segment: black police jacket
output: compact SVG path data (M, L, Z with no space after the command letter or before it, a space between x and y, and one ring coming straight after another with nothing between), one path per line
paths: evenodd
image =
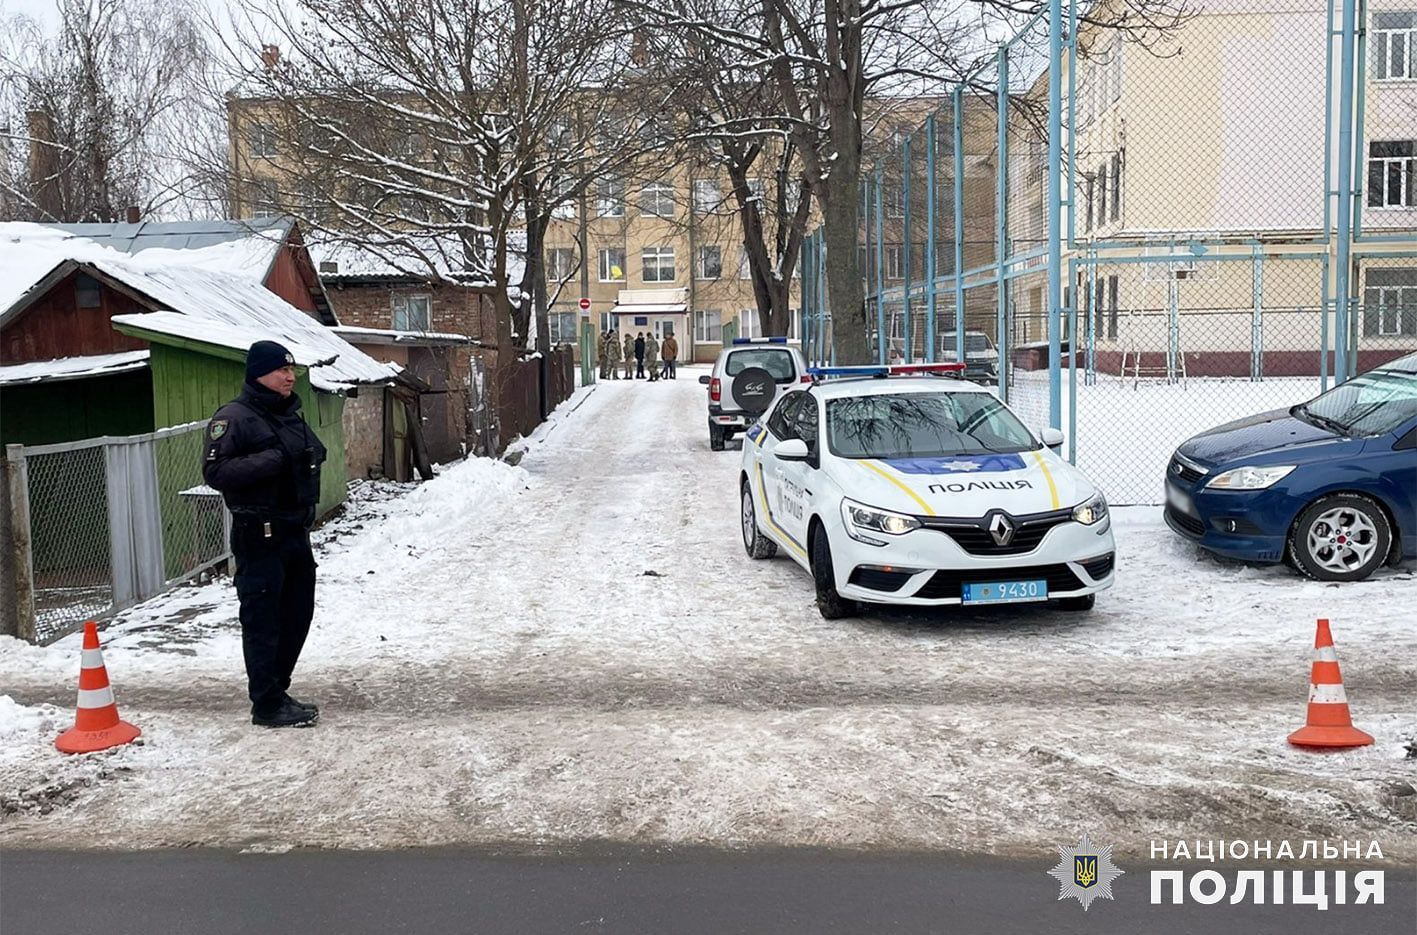
M301 400L294 394L286 397L248 381L238 398L217 410L208 426L203 458L203 476L207 484L221 492L233 515L311 523L314 518L320 490L320 466L326 459L327 451L300 414Z

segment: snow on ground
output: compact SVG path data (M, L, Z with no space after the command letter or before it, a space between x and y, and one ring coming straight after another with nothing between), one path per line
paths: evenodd
M1168 384L1161 380L1134 381L1100 373L1094 385L1084 385L1082 372L1077 375L1075 430L1071 426L1071 388L1066 370L1063 374L1062 424L1077 445L1076 463L1102 488L1112 502L1124 504L1158 504L1163 503L1165 470L1173 450L1188 438L1233 419L1292 406L1317 396L1321 390L1318 378L1273 378L1255 382L1240 378L1191 378L1184 383ZM1010 392L1009 403L1028 424L1036 427L1048 424L1048 376L1046 371L1020 372Z
M80 642L73 636L44 649L0 639L0 693L48 720L0 706L6 754L0 761L0 842L7 846L136 847L195 843L256 849L471 844L518 846L583 841L936 848L1037 855L1083 829L1129 856L1146 855L1151 838L1376 838L1390 857L1417 858L1417 826L1402 786L1417 773L1403 746L1417 734L1417 572L1411 565L1344 588L1303 581L1285 571L1210 560L1164 528L1155 508L1118 509L1119 583L1088 616L1022 606L931 614L886 610L845 622L819 618L806 574L785 559L752 563L739 545L735 491L739 452L709 452L697 368L685 367L676 383L610 382L582 389L528 440L519 467L485 460L454 465L427 485L361 487L346 515L319 531L321 578L317 615L293 691L322 704L322 724L309 731L264 731L248 724L234 596L227 580L179 590L126 613L104 630L105 656L124 717L144 729L141 745L70 759L51 747L73 703ZM1322 755L1289 748L1284 737L1303 722L1315 617L1331 618L1355 718L1378 739L1372 748Z

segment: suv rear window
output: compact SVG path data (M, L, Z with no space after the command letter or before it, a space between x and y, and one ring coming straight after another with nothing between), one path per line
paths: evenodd
M777 383L793 382L797 377L793 356L789 351L778 348L755 348L735 351L730 353L725 363L725 375L731 378L752 367L758 367L768 371Z

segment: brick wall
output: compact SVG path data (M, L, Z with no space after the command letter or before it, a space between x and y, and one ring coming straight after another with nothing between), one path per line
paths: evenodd
M395 297L427 295L431 298L431 331L464 335L488 343L495 343L495 320L490 293L485 290L455 285L405 284L344 284L334 281L327 283L326 288L336 316L343 325L384 329L392 328L392 304Z

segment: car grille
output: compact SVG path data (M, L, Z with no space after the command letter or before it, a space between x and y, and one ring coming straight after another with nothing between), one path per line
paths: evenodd
M1050 593L1075 591L1085 586L1067 564L1051 565L1025 566L986 570L943 570L936 572L914 596L923 599L960 599L964 583L979 583L1003 581L1045 579Z
M1165 516L1172 524L1186 534L1199 538L1205 534L1205 524L1199 519L1184 513L1169 504L1165 510Z
M1204 472L1195 469L1177 458L1173 458L1169 468L1170 475L1183 481L1187 484L1193 484L1205 476Z
M1115 563L1115 553L1109 553L1103 556L1085 561L1080 563L1083 568L1093 580L1100 581L1108 576L1113 570Z
M997 545L987 527L988 517L978 519L923 516L916 517L923 527L944 533L970 554L987 556L1023 554L1037 549L1048 531L1071 519L1072 510L1066 509L1043 513L1009 517L1016 523L1016 532L1007 546Z
M852 573L849 579L850 584L873 590L884 592L898 592L915 572L890 572L879 569L872 569L858 566Z

